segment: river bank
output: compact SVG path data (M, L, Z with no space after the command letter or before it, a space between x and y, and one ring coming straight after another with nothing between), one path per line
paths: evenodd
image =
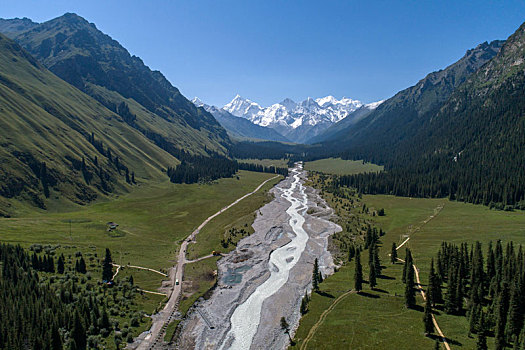
M306 173L298 163L289 176L270 191L276 198L260 209L253 224L255 233L239 242L237 249L218 262L218 283L210 299L197 303L182 325L182 331L177 342L177 347L183 349L268 349L283 349L288 343L288 336L280 329L280 319L284 316L292 327L292 334L299 321L299 305L307 289L311 289L311 278L314 259L318 257L321 271L325 275L333 273L334 266L331 256L327 250L327 240L329 235L341 229L327 219L334 213L312 188L304 186Z

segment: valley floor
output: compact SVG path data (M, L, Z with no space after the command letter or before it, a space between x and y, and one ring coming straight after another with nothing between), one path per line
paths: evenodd
M428 349L433 347L436 337L425 337L423 325L423 299L417 294L418 309L407 309L404 305L404 285L401 281L403 263L391 264L389 254L393 241L398 245L406 241L398 256L403 259L405 246L411 249L424 289L428 280L428 274L431 258L435 257L443 241L459 244L463 242L473 243L479 240L483 245L482 250L486 251L489 241L501 240L504 244L510 241L525 245L525 212L508 212L491 210L487 207L439 199L422 199L387 196L362 196L371 213L380 208L385 208L385 216L370 216L386 233L380 240L381 244L379 252L384 269L375 290L371 290L366 283L362 295L347 292L354 287L354 262L345 264L339 271L321 283L321 294L313 293L308 312L302 319L295 336L296 345L291 348L304 349L339 349L343 348L362 349ZM436 318L452 349L474 349L477 337L468 337L468 319L463 316L451 316L438 309ZM328 203L338 210L342 209L342 204L329 194L325 194ZM362 258L365 281L368 275L366 255ZM490 349L494 338L488 338Z

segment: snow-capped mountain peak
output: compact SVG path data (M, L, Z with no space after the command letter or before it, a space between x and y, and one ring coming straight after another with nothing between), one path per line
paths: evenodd
M309 137L322 131L332 124L341 120L354 111L363 106L360 101L347 98L337 99L333 96L328 96L316 99L309 97L305 100L298 103L288 98L279 103L274 104L268 107L262 107L256 103L237 94L234 99L222 108L235 116L246 118L255 124L273 128L284 135L292 135L289 138L295 141L304 141L304 137Z
M250 117L259 113L262 109L258 104L242 97L238 93L233 100L222 108L232 114L239 117L245 117L246 119L250 119Z
M206 106L206 104L197 97L194 97L191 101L195 106L200 107Z

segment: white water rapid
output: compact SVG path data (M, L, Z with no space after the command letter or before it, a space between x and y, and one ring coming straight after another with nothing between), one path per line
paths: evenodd
M292 204L286 211L290 217L289 222L294 234L289 243L277 249L271 253L268 267L271 273L270 277L253 292L244 303L237 307L231 317L231 328L221 349L224 349L229 339L233 336L234 340L229 349L234 350L246 350L250 348L254 336L260 321L263 302L279 290L287 281L289 276L289 272L296 264L305 249L308 240L308 236L303 227L305 220L300 212L306 210L307 199L304 188L300 180L299 174L302 169L302 164L299 164L292 172L293 180L290 188L283 190L283 197ZM298 195L299 199L294 197L294 193Z

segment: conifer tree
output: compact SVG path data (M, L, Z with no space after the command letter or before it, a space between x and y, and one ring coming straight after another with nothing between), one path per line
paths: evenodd
M75 348L79 350L85 350L87 345L86 337L86 333L85 329L82 324L79 313L80 312L76 311L74 317L74 323L73 327L71 331L71 338L75 344Z
M429 297L428 296L428 289L427 292L427 296L425 302L424 312L424 316L423 318L425 334L428 335L433 333L434 331L434 327L432 315L432 310L431 301Z
M104 262L103 260L102 273L102 280L108 282L112 280L113 274L113 268L111 255L110 250L106 247Z
M429 278L429 293L431 300L432 306L435 307L436 303L441 303L442 301L442 297L441 284L440 279L438 275L436 275L434 267L434 260L432 257L431 262Z
M313 271L312 276L312 287L315 292L319 291L319 273L318 260L317 257L314 261Z
M78 272L84 274L87 272L86 264L84 258L81 256L78 263Z
M306 294L302 299L300 309L301 315L303 315L307 313L308 309L308 302Z
M403 283L406 283L407 273L412 269L408 267L413 265L412 257L410 249L406 248L405 261L404 266L402 279Z
M405 304L407 308L411 308L414 307L415 303L415 299L414 278L414 271L412 262L410 259L410 263L407 267L406 279L405 294Z
M62 255L60 255L57 262L57 273L62 274L64 273L65 267L64 260L64 256Z
M57 326L53 323L52 327L51 336L51 342L50 346L51 350L61 350L63 349L63 345L60 333Z
M374 289L377 284L376 275L376 270L374 265L373 262L369 265L369 284L371 289Z
M495 338L496 350L504 349L506 344L505 339L505 331L507 320L508 305L509 301L507 284L506 286L505 282L500 294L496 306L496 317Z
M397 248L395 242L393 242L392 245L391 253L390 257L391 259L391 263L394 264L397 262Z
M356 250L355 264L354 281L354 289L359 293L362 289L363 277L361 261L360 254L360 250Z

